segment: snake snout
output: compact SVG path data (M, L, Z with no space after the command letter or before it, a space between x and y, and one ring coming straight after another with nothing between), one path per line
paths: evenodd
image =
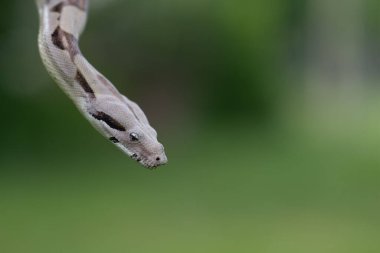
M163 153L160 155L155 157L155 164L157 164L157 166L166 164L168 161L167 157L165 153Z
M139 156L139 155L135 153L136 154L131 155L131 158L148 168L156 168L162 165L165 165L168 161L166 154L164 152L159 155L155 154L148 157Z
M145 166L149 168L156 168L160 166L165 165L168 161L167 157L165 153L161 153L160 155L153 155L147 158L145 162Z

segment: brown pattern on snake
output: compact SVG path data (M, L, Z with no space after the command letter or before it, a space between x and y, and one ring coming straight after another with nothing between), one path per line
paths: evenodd
M105 122L108 126L114 129L121 131L126 131L126 128L123 126L116 120L109 115L103 112L98 112L95 114L91 114L91 116L100 121L101 121Z
M60 3L50 9L52 10L50 11L54 12L61 13L63 8L65 5L62 1L61 3Z
M65 47L63 43L63 34L64 36L62 29L61 31L60 27L57 27L55 31L53 32L52 37L52 41L55 46L62 50L65 50Z
M95 98L95 94L93 90L90 86L85 78L79 70L78 69L75 79L80 85L86 93L90 94L91 98Z
M80 54L80 50L78 45L78 41L72 34L65 32L59 25L55 30L51 36L52 38L52 42L56 47L60 49L68 52L73 63L76 55ZM88 83L84 77L83 74L78 71L75 77L75 79L83 89L84 91L90 95L90 98L95 98L95 94L93 90ZM52 11L53 10L59 12L61 11L64 5L64 3L63 2L53 7Z
M69 54L72 61L74 62L74 59L76 55L80 54L80 50L78 44L78 40L71 34L64 31L58 26L52 35L52 41L55 46L62 50L66 50Z

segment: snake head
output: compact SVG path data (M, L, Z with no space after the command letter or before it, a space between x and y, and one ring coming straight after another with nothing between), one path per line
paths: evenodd
M125 97L121 100L115 100L115 97L111 97L107 96L101 97L98 96L96 101L93 106L89 111L91 116L89 119L97 129L120 149L129 156L147 168L154 168L166 164L168 160L162 144L157 139L157 133L150 125L145 115L138 105Z
M128 150L130 157L140 163L144 166L148 168L155 168L161 165L166 164L168 160L165 153L163 145L157 141L157 135L154 135L155 131L153 129L144 129L139 127L128 131L126 141L123 137L124 143L121 144Z
M158 142L157 138L147 133L140 128L134 129L123 134L118 137L110 137L110 140L114 143L124 152L134 160L135 160L144 166L144 167L152 169L165 164L168 162L167 156L166 156L163 145Z

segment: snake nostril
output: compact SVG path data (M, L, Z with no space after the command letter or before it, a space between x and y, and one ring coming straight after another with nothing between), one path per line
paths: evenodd
M156 161L160 161L161 159L162 158L158 157L157 156Z

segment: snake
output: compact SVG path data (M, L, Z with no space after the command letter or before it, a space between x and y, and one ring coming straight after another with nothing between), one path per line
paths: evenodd
M79 47L79 38L86 26L89 4L89 0L36 0L40 23L38 39L38 45L43 64L52 78L73 102L81 113L101 135L105 137L127 155L145 167L151 169L166 164L168 160L163 145L157 140L157 132L150 124L142 109L134 102L120 93L118 89L103 75L91 65L83 55Z

